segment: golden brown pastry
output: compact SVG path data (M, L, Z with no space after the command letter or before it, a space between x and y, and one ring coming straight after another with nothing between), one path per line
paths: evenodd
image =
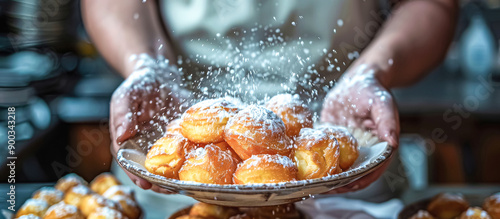
M460 215L459 219L491 219L490 215L485 211L478 207L473 207L469 208Z
M235 184L244 184L267 183L277 183L284 182L293 181L297 179L297 168L293 161L289 158L285 156L277 155L259 154L261 155L255 155L246 160L239 164L234 174L233 180Z
M218 143L217 143L213 145L219 147L222 151L226 151L226 152L230 153L234 160L238 163L242 162L242 160L230 146L225 141Z
M203 218L210 218L225 219L229 219L230 217L235 215L239 213L238 209L236 208L227 207L209 204L199 202L193 205L189 213L189 216L195 216Z
M115 196L123 196L127 197L132 200L135 200L135 194L133 189L127 186L122 185L118 185L116 186L110 187L102 196L106 198L110 199Z
M300 100L298 95L284 94L279 94L270 99L264 106L269 109L279 116L283 121L285 125L286 129L286 134L290 137L297 136L302 128L312 128L313 126L312 114L305 104Z
M45 200L50 206L59 202L62 201L64 193L63 192L52 187L44 187L38 190L34 193L32 198L34 199L38 199Z
M81 201L83 198L85 196L91 193L92 191L87 186L83 185L78 185L73 187L67 192L66 193L64 197L64 201L67 205L68 204L76 206L79 206Z
M242 160L245 160L249 158L253 155L264 154L277 154L289 157L293 146L291 140L285 133L285 126L282 120L273 112L263 107L257 106L249 106L230 118L226 126L224 138L226 141Z
M76 206L70 205L63 202L59 202L48 209L44 217L44 219L84 219L84 217L81 212L80 212Z
M246 208L240 208L241 211L245 213L246 216L247 214L247 218L258 219L269 219L273 218L286 219L299 219L301 218L299 213L296 209L294 204L283 204L285 205L271 206L262 207Z
M176 218L177 219L206 219L208 218L196 216L185 215L183 215Z
M49 205L45 200L39 199L29 199L25 201L25 202L20 208L16 214L16 217L20 217L24 215L34 215L42 218L49 207Z
M254 219L254 218L245 213L243 213L241 214L235 215L230 217L229 219Z
M346 128L338 126L326 125L321 125L318 129L322 130L336 138L340 146L340 154L339 165L342 170L346 170L354 164L359 155L359 150L357 141Z
M181 121L182 121L181 118L179 118L172 120L166 127L166 133L175 134L180 134L182 135L181 129L182 129L180 125Z
M411 217L409 218L412 219L434 219L434 217L427 211L423 210L419 210L418 212Z
M296 138L295 141L294 159L298 169L298 180L309 179L313 179L335 174L338 170L339 164L339 146L336 139L332 136L320 130L308 128L304 128Z
M489 215L494 219L500 219L500 194L496 194L491 196L486 199L485 200L483 204L483 209L488 212Z
M461 194L441 193L434 197L429 204L427 208L427 211L437 218L442 219L452 219L457 217L469 207L469 204Z
M110 198L110 200L117 202L120 206L122 211L128 218L129 219L137 219L140 217L142 210L134 200L127 196L121 195L115 195Z
M190 107L181 117L182 120L180 125L182 129L181 130L183 136L195 143L217 143L223 141L224 129L229 118L233 116L236 112L240 110L240 102L233 98L221 98L217 99L211 99L200 102Z
M90 184L90 186L91 190L101 195L109 188L116 185L120 185L121 183L117 180L115 176L114 176L110 173L102 173L94 178L94 179Z
M87 218L88 219L131 219L129 218L128 218L121 212L115 209L107 207L96 208Z
M72 173L66 175L57 181L55 188L65 193L73 187L79 185L83 185L87 186L88 184L86 181L76 174Z
M91 194L84 196L80 203L79 208L83 214L83 215L87 217L93 212L97 209L100 208L106 207L117 210L121 210L119 204L111 200L107 199L102 196L98 194Z
M230 153L223 151L219 147L209 144L204 147L200 147L192 151L187 155L187 159L182 167L179 171L179 180L190 181L203 183L220 184L232 184L232 176L237 166L237 161L234 160Z
M15 218L17 219L41 219L41 217L31 214L27 215L24 215L20 217Z
M145 162L145 168L150 172L157 175L163 176L168 178L179 179L178 171L182 166L186 158L186 154L194 145L188 142L188 140L181 135L175 134L167 134L157 141L155 143L147 154Z

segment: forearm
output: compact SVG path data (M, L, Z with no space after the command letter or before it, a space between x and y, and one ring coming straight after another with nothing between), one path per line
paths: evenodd
M137 0L82 0L82 13L86 28L94 44L103 56L122 76L127 77L133 70L135 63L130 60L130 55L145 53L153 57L160 55L165 56L168 60L173 60L174 55L162 29L157 10L156 2L152 0L145 1Z
M457 11L457 2L450 0L415 0L404 2L400 5L383 27L381 31L374 41L362 54L359 59L354 62L351 70L362 65L366 65L374 69L377 77L384 86L388 88L404 86L412 83L424 76L434 67L441 62L445 55L454 33ZM354 74L356 72L349 72L347 76Z

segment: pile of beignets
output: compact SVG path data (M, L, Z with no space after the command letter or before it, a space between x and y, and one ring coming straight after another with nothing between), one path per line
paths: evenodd
M227 207L203 203L195 203L191 208L186 214L178 216L172 216L171 219L298 219L302 218L298 210L296 209L294 204L289 204L274 206L263 207L245 208Z
M168 124L164 136L155 142L148 152L145 161L145 167L149 172L169 178L212 184L239 184L276 183L317 178L336 174L348 169L355 161L359 155L357 140L343 127L328 125L313 128L312 113L297 95L280 94L267 101L263 106L257 105L245 105L240 100L229 97L201 101L187 109L182 116Z
M482 208L478 207L471 207L462 194L443 193L435 196L428 205L426 210L421 210L411 217L410 219L483 219L500 219L500 193L491 196L485 199Z
M75 174L69 174L61 178L54 187L44 187L36 191L31 198L24 203L16 214L16 218L23 219L35 219L39 218L48 219L105 219L109 218L118 219L136 219L140 217L142 213L140 206L136 203L134 192L130 187L124 186L112 175L108 173L103 173L98 176L89 184L83 179Z

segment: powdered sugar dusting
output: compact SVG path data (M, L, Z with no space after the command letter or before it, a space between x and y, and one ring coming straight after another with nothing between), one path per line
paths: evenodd
M254 155L247 160L249 161L241 164L239 164L247 167L245 168L249 168L257 166L264 162L269 163L274 163L279 164L286 168L288 168L295 167L295 163L288 157L279 155L275 155L263 154L261 155Z
M60 202L50 207L47 211L46 215L51 214L49 213L54 212L57 217L60 218L68 217L68 216L77 214L78 212L78 208L72 205L69 205L63 202Z
M24 208L28 207L28 206L36 209L36 211L42 211L48 208L49 207L48 203L44 200L36 199L27 199L23 205L22 205L21 209Z
M226 127L230 127L239 124L239 125L257 127L256 129L261 132L272 133L285 133L285 126L283 121L274 113L270 110L263 107L254 105L250 105L231 118L229 120ZM242 135L249 138L252 138L252 133L235 133L230 129L225 129L232 134Z

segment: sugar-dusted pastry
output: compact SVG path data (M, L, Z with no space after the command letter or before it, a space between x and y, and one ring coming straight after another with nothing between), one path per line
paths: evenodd
M492 218L487 212L482 209L478 207L472 207L470 208L469 208L460 215L459 219L492 219Z
M190 216L195 216L203 218L210 218L225 219L229 219L230 217L235 215L239 213L238 209L237 208L227 207L209 204L199 202L193 205L189 213Z
M441 193L434 197L429 204L427 208L428 212L437 218L442 219L452 219L457 217L461 215L461 213L467 210L469 206L468 202L465 199L462 194Z
M500 193L491 196L485 199L483 205L483 209L488 212L489 215L494 219L500 219Z
M128 218L129 219L138 219L140 216L142 211L138 204L132 199L128 196L120 195L115 195L110 198L110 200L117 202L120 206L122 211Z
M260 207L244 208L240 208L241 211L245 213L245 215L248 215L247 219L248 218L256 218L261 219L268 218L291 219L300 219L301 217L297 209L296 209L294 204L283 204L285 205L271 206Z
M203 147L200 147L193 150L187 155L187 159L182 167L179 171L179 180L190 181L203 183L220 184L232 184L232 176L237 166L238 161L236 161L228 151L224 151L219 147L210 144Z
M424 210L419 210L419 211L410 217L410 219L435 219L428 211Z
M80 205L80 203L84 196L85 196L91 193L92 192L89 187L88 187L84 185L77 185L68 190L65 194L64 198L64 202L71 205L78 206Z
M52 187L44 187L42 188L41 188L34 193L32 198L35 199L39 199L44 200L50 205L52 205L62 201L64 194L63 192Z
M87 218L88 219L130 219L121 212L115 209L107 207L96 208Z
M245 184L268 183L277 183L284 182L293 181L297 179L297 168L293 161L289 157L278 155L258 154L260 155L254 155L248 159L239 164L234 174L233 180L235 184Z
M226 126L224 138L226 141L242 160L245 160L249 158L253 155L264 154L277 154L285 156L290 156L292 145L291 139L285 134L285 126L282 120L273 112L263 107L252 105L238 112L237 114L230 118Z
M135 195L134 190L130 187L122 185L118 185L116 186L110 187L102 196L106 198L110 199L115 196L124 196L129 198L133 200L135 200Z
M29 199L25 201L25 202L20 208L16 214L16 218L20 217L24 215L34 215L39 217L43 217L45 214L50 205L44 200L42 199Z
M312 113L304 103L300 100L298 95L284 94L279 94L270 99L264 106L269 109L278 115L283 121L285 125L286 129L286 134L290 137L297 136L302 128L312 128L313 126Z
M234 114L240 110L241 104L239 100L227 97L226 98L212 99L202 101L192 106L182 115L180 124L182 135L184 136L194 143L217 143L223 141L224 133L224 129L228 121Z
M169 178L177 179L179 178L178 173L179 170L182 166L186 158L187 153L194 145L181 135L177 134L167 134L156 142L149 151L146 156L145 164L145 168L151 173Z
M298 169L298 180L319 178L330 175L336 174L339 166L339 145L337 141L333 136L328 134L321 130L308 128L304 128L295 139L294 159Z
M44 217L44 219L83 219L85 218L76 206L70 205L63 202L60 202L56 204L51 206L47 211Z
M166 133L176 134L180 134L182 135L181 129L182 129L180 125L181 121L182 121L181 118L178 118L171 121L170 121L166 127Z
M236 163L240 163L242 160L232 148L224 141L219 143L214 144L212 145L219 147L222 151L226 151L226 152L230 153L234 160L238 162Z
M95 194L90 194L85 196L81 201L79 207L84 216L88 217L91 213L95 211L96 209L106 207L117 210L121 210L121 209L118 203L114 201L107 199L104 197L98 194L93 193Z
M354 164L359 155L358 143L357 141L346 128L339 126L327 125L323 125L317 128L322 130L336 138L340 146L340 154L339 165L342 170L346 170Z
M70 173L59 179L54 187L59 190L65 193L66 192L73 187L79 185L88 185L88 183L82 178L76 174L72 173Z
M120 185L121 183L117 180L115 176L114 176L110 173L102 173L94 178L94 179L90 184L90 186L91 190L101 195L109 188L116 185Z

